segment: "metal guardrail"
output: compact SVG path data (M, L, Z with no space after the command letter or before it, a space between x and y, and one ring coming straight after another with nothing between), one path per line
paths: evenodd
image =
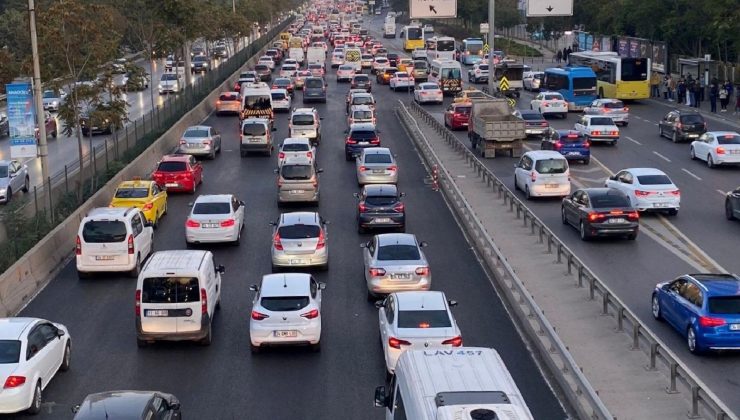
M464 156L468 165L475 169L478 176L509 205L509 211L516 211L517 218L522 218L525 227L530 227L532 234L538 235L540 243L546 243L549 253L556 253L556 263L566 263L568 274L577 273L577 288L589 287L589 300L600 300L603 315L613 315L616 319L616 331L628 334L632 340L631 350L642 350L649 357L645 368L649 370L657 370L660 366L668 371L669 384L666 388L666 393L678 393L679 384L687 388L690 394L690 410L687 414L688 418L700 418L703 412L708 413L711 418L717 420L739 420L738 415L734 413L692 372L686 367L661 339L639 320L635 313L566 246L535 214L531 212L515 194L500 180L450 131L419 105L412 102L410 108L424 122L432 126L450 147ZM513 284L520 289L520 296L530 304L531 297L493 244L492 249L496 250L496 263L505 268ZM530 307L532 311L530 316L537 316L546 333L551 332L544 326L548 324L532 300ZM480 226L480 221L467 209L476 223ZM569 368L579 373L579 369L573 364ZM490 239L481 225L483 237ZM461 201L467 205L463 197ZM598 412L594 406L594 414ZM454 187L454 183L447 181Z

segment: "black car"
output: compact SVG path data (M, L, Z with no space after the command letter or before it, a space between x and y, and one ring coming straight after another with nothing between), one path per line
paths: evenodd
M395 53L388 53L387 56L387 58L389 62L389 66L392 67L397 67L399 59L399 55Z
M79 118L79 122L82 135L87 136L98 134L112 134L114 128L114 123L104 116L105 111L92 108L81 114Z
M303 103L314 101L326 103L327 97L326 89L326 85L323 78L319 77L308 77L304 79L303 96Z
M207 57L202 55L198 55L193 58L191 62L191 72L195 73L198 72L205 72L209 71L210 67L210 61Z
M360 154L364 148L376 147L380 147L381 143L380 139L378 135L379 133L374 124L370 123L356 123L351 125L347 133L348 134L345 140L345 155L346 161L350 161Z
M356 74L351 81L351 85L350 89L364 89L368 92L371 92L372 89L371 82L369 75L363 74Z
M110 391L88 395L81 404L73 409L75 413L74 420L128 419L139 419L143 420L156 419L166 419L177 420L181 419L180 402L175 396L166 393L153 391Z
M534 110L527 110L523 109L521 110L517 110L515 115L525 121L526 126L525 131L527 138L543 138L549 131L549 123L542 114Z
M268 82L272 80L272 72L270 68L265 64L256 64L254 70L259 78L260 81L264 82Z
M695 140L707 131L707 124L702 115L695 111L685 110L677 110L669 111L659 123L659 132L660 136L670 138L674 142Z
M561 212L563 224L570 224L578 229L582 240L587 240L597 236L623 236L630 240L636 239L639 229L639 212L631 206L630 200L625 194L618 190L610 188L586 188L575 191L562 200Z
M370 229L379 229L390 228L405 232L405 206L401 199L406 193L399 193L395 185L387 184L376 184L365 186L360 193L355 193L354 196L359 199L358 208L358 233L364 233Z
M731 191L726 194L725 207L726 218L729 220L740 220L740 186L733 191Z

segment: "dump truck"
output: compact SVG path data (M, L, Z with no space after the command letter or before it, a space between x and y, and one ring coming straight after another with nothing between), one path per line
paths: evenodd
M488 158L495 158L497 151L508 151L511 157L520 157L522 153L523 141L526 137L526 125L525 121L512 114L511 108L507 99L490 97L485 99L472 98L468 130L468 137L473 148L479 152L481 157Z

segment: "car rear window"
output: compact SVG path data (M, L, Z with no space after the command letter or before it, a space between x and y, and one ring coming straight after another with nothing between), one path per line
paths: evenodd
M381 153L377 153L379 154L366 154L365 157L364 162L367 163L392 163L392 159L390 155Z
M356 75L358 76L354 76L354 81L357 82L365 82L369 81L369 77L366 75Z
M686 115L682 115L679 120L683 123L688 124L695 124L704 123L704 119L700 115L694 114L690 114Z
M423 86L423 90L438 90L439 88L439 86L438 85L430 84L429 85L425 85Z
M708 301L708 308L710 313L717 314L731 314L736 315L740 314L740 297L734 296L728 296L726 297L710 297Z
M85 223L82 234L84 241L88 243L106 243L121 242L125 240L127 235L126 225L121 221L92 220Z
M160 163L157 170L161 172L181 172L187 170L187 165L185 162L175 161L165 161Z
M585 141L585 138L580 134L565 134L560 136L560 140L561 142L570 143L579 143Z
M19 362L20 354L21 342L18 340L0 340L0 364L13 364Z
M274 312L295 311L305 308L309 303L309 298L306 296L290 297L281 296L279 297L262 297L260 303L266 309Z
M385 206L395 204L397 200L396 196L367 196L365 199L365 203L370 205L377 206Z
M284 93L280 92L272 92L271 95L273 100L283 100L287 97L286 96Z
M130 188L126 187L124 188L118 188L115 193L115 198L144 198L148 197L149 193L149 188Z
M740 144L740 135L734 134L724 134L726 135L721 135L717 136L718 143L722 145L736 144Z
M284 179L289 180L306 180L311 178L312 173L310 165L283 165L281 168L281 175Z
M547 159L543 160L537 160L535 167L536 171L541 174L556 174L565 173L568 168L567 161L564 159Z
M356 130L351 133L351 138L357 140L367 140L376 138L375 132L373 131L364 131Z
M200 301L200 291L198 279L195 277L152 277L143 279L141 299L142 303L158 304L165 303L187 303Z
M591 125L614 125L614 124L612 119L607 117L597 117L595 118L591 118Z
M187 130L183 135L183 137L190 138L197 138L208 137L208 130L200 129L195 129L193 130Z
M243 124L242 131L243 135L252 136L264 136L266 133L266 128L264 124L257 124L251 123L253 124Z
M560 95L545 95L545 100L563 100L563 97Z
M454 109L455 113L462 114L470 114L471 108L472 107L464 106L456 106L458 107L454 107Z
M322 80L318 79L307 79L305 83L305 87L312 88L323 88L324 85Z
M420 253L418 249L415 245L407 245L396 244L392 245L379 246L378 250L378 255L377 259L383 261L408 260L420 260Z
M524 120L530 121L537 120L542 120L544 119L542 115L538 113L522 113L520 117Z
M283 145L282 150L285 151L290 152L309 151L310 149L309 145L306 143L288 143Z
M218 214L230 214L231 210L231 204L228 202L201 202L194 205L192 213L195 214L203 214L207 215Z
M282 226L278 229L278 233L282 239L302 239L315 238L320 235L320 228L316 225L312 225L297 224L293 225L288 225Z
M222 94L219 98L219 100L224 101L237 101L239 100L238 95L234 94Z
M591 203L593 208L603 208L626 207L630 207L630 200L625 196L611 193L609 194L601 194L589 195Z
M404 311L402 310L398 312L398 328L448 328L452 326L448 313L444 310L424 310Z
M373 105L373 98L369 96L355 96L357 97L353 97L352 104L355 105Z
M313 125L314 123L314 116L311 114L296 114L292 116L292 124L295 125Z
M356 120L367 120L372 119L372 111L367 110L363 110L361 111L354 111L353 114L353 118Z
M413 67L418 70L422 70L427 68L427 66L426 62L416 61L413 63Z
M658 174L654 175L647 175L637 176L638 182L643 185L668 185L672 184L671 180L665 175L661 175Z
M615 109L624 108L624 103L621 101L614 101L612 102L606 102L604 105L605 108L610 109Z
M269 71L269 67L267 65L263 64L259 64L255 66L255 70L258 71Z

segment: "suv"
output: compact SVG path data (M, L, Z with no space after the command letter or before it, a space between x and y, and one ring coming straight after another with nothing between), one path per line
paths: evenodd
M319 145L321 138L321 119L316 108L297 108L293 110L289 123L289 137L304 137L310 139L313 145Z
M523 190L525 195L528 200L533 197L554 196L564 197L570 195L571 191L569 167L567 159L560 152L550 151L527 151L515 166L514 185L515 190Z
M659 123L659 136L670 138L675 143L682 141L686 141L698 138L707 131L707 124L702 115L695 111L674 110L667 113Z
M277 183L278 193L278 205L289 202L312 202L318 204L320 195L319 186L319 174L324 170L315 168L313 159L299 157L292 159L288 159L283 163L281 167L275 170L278 175Z
M81 221L76 239L76 267L80 278L87 278L91 272L128 272L131 277L138 277L141 269L142 262L151 254L153 246L153 229L140 210L132 207L128 208L108 208L94 208Z
M247 118L242 121L240 133L240 153L241 157L245 157L250 152L262 152L269 156L272 154L272 131L277 131L272 126L269 119L265 118Z
M360 155L363 149L373 147L380 147L379 129L378 131L373 123L355 123L357 124L352 124L347 132L347 136L345 140L345 153L346 161L350 161Z
M306 77L304 81L303 88L303 104L312 101L319 101L325 103L327 99L326 89L326 85L324 79L320 77Z
M353 194L358 200L358 211L357 215L358 229L358 233L362 234L370 229L389 228L393 228L397 229L401 232L405 232L405 206L401 199L406 193L399 193L396 185L386 184L365 185L361 192Z

